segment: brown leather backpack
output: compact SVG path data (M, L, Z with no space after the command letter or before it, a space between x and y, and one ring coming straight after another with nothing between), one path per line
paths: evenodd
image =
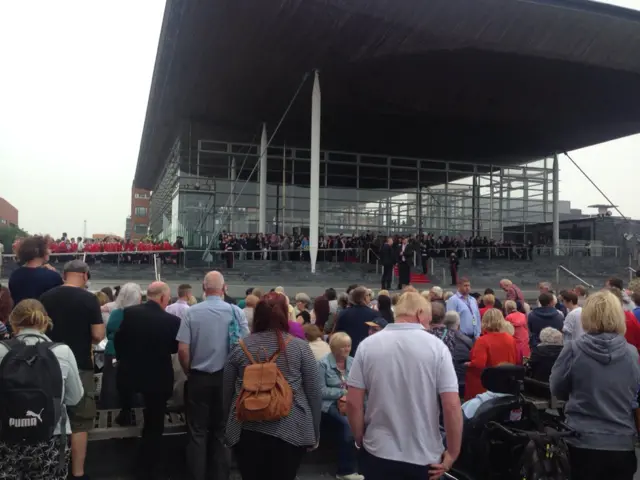
M280 350L276 351L271 358L264 362L260 361L256 362L251 354L247 349L246 344L242 340L238 343L251 363L244 368L242 387L236 403L236 416L239 422L254 421L273 421L286 417L291 411L293 400L293 391L275 362L280 354ZM290 342L291 336L285 342L285 346Z

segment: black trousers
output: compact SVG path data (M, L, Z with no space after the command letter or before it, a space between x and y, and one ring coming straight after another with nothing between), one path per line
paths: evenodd
M235 453L242 480L261 480L265 479L284 480L295 480L302 459L306 451L305 447L297 447L278 438L253 431L243 430L239 441L234 448Z
M383 264L382 269L381 285L382 289L387 289L387 290L391 289L392 278L393 272L393 265L384 265Z
M186 453L189 472L191 480L213 479L218 480L228 480L230 473L230 453L224 444L224 437L226 420L223 413L222 396L223 370L208 373L191 370L189 374L185 401L188 441Z
M424 480L428 478L429 464L425 466L390 460L384 459L372 455L363 448L360 451L360 460L359 462L361 474L368 480Z
M145 407L143 412L144 418L140 447L140 452L139 471L138 478L150 479L157 479L162 471L163 466L162 461L165 457L162 451L162 438L164 431L164 422L167 402L171 395L171 392L141 392L144 400Z
M398 265L399 284L398 282L399 289L406 285L410 285L410 265L406 262L399 262Z
M616 451L598 450L578 448L569 446L570 458L571 478L575 480L633 480L637 467L637 462L635 450L631 451Z

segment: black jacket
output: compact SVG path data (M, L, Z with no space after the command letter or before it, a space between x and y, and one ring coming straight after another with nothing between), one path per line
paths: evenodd
M467 368L465 364L470 361L470 352L473 346L473 340L458 330L455 330L455 338L452 356L459 385L464 385Z
M336 321L337 322L335 330L337 332L341 331L347 333L351 338L352 343L351 356L355 357L356 352L359 345L369 334L369 326L366 325L366 322L379 322L385 327L387 322L375 311L367 306L354 305L341 311Z
M527 366L530 372L531 377L539 381L548 383L552 368L563 348L563 345L543 344L538 344L531 352L531 356Z
M413 260L414 250L411 244L407 243L406 247L405 245L404 255L402 255L402 244L398 245L396 250L397 260L398 263L403 263L402 257L404 256L405 260L405 263L412 264Z
M396 256L394 247L389 245L385 243L381 248L380 253L380 261L381 265L386 266L393 266L396 262Z
M125 308L123 312L123 319L114 341L118 359L123 372L131 387L138 392L154 392L165 393L170 396L173 390L173 371L171 355L176 353L178 345L176 338L180 324L180 318L164 311L156 302L150 301L143 304Z

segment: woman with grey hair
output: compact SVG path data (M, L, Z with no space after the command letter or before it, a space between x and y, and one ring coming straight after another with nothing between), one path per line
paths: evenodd
M540 331L540 343L531 350L531 357L527 365L529 371L529 375L536 380L547 383L551 374L551 370L555 362L563 348L563 334L561 331L551 327L546 327Z
M298 311L296 318L296 322L302 325L310 324L311 320L311 316L308 310L309 306L311 302L310 297L305 293L298 293L295 297L295 304Z
M460 323L460 317L458 312L454 311L449 311L445 314L443 323L446 328L450 329L454 333L453 342L452 357L458 381L459 391L460 396L464 398L465 387L466 365L470 360L470 352L473 345L473 340L459 331Z
M130 403L131 395L127 394L121 393L119 403L117 383L116 354L114 342L115 335L118 330L123 319L123 310L127 307L140 304L142 300L142 291L139 285L135 283L127 283L121 287L119 294L113 304L107 323L106 328L107 343L105 348L104 363L102 382L102 386L100 394L100 404L101 408L109 409L118 408L119 404L125 406Z

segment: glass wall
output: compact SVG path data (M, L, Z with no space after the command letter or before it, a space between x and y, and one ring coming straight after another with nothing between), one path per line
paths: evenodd
M526 241L528 225L552 221L552 159L545 159L522 166L509 167L326 151L321 153L320 178L320 233L353 235L368 231L384 234L415 234L420 232L465 237L476 235L501 239L507 230L510 241ZM221 231L240 233L257 233L259 216L258 147L254 145L200 141L197 158L186 167L181 161L179 176L213 181L212 192L190 191L176 188L170 215L165 212L163 218L170 218L170 238L181 234L189 245L198 246L206 244ZM304 232L309 226L310 153L308 149L269 147L267 162L267 178L266 233L274 232L283 233Z

